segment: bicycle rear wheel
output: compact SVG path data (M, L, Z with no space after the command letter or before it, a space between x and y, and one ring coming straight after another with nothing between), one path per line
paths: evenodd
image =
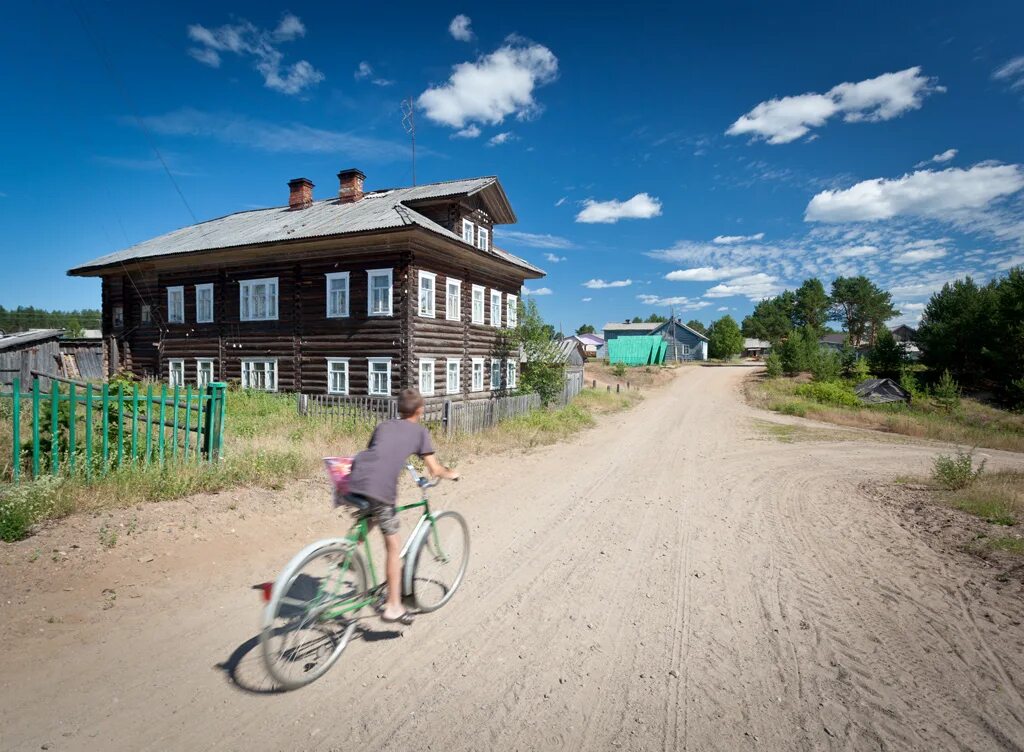
M470 544L468 525L461 515L452 511L445 511L435 516L424 528L409 555L408 561L412 563L411 592L416 606L420 611L429 612L437 610L448 602L462 582L468 563Z
M295 689L318 679L335 663L348 644L355 630L359 613L367 598L367 574L364 558L355 546L348 542L333 541L327 544L296 556L275 583L264 614L261 643L265 667L272 678L284 689Z

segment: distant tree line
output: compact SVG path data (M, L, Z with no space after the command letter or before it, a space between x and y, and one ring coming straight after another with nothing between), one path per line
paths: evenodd
M73 336L81 333L84 328L99 329L101 324L101 311L93 309L87 309L64 311L51 311L30 306L20 306L12 310L0 305L0 330L9 333L25 331L31 329L65 329Z

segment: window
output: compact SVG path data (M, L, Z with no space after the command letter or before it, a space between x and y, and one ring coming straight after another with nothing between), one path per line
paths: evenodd
M435 377L435 359L421 358L419 361L419 390L422 395L426 396L430 396L434 394Z
M169 386L174 387L184 386L184 359L168 359L168 382Z
M457 358L448 358L446 362L446 392L449 394L459 394L461 387L461 360Z
M497 327L501 327L501 292L496 290L491 290L490 307L491 326Z
M477 246L482 250L489 251L489 231L481 226L478 230Z
M461 318L461 281L459 280L448 278L446 285L446 319L452 321L459 321Z
M326 316L330 318L349 317L349 272L326 273L326 295L327 305Z
M492 391L499 391L502 387L502 364L500 359L496 358L491 359L490 385Z
M214 320L214 298L213 293L214 287L212 283L196 285L195 291L196 297L196 323L212 323Z
M349 362L348 358L327 358L327 365L328 377L327 390L329 394L346 395L349 393Z
M506 385L508 389L515 389L517 386L517 364L515 360L511 359L506 361L507 374Z
M184 288L181 286L167 287L167 293L168 323L183 323L185 319L184 316Z
M479 392L484 390L484 358L472 358L472 379L471 383L472 391Z
M123 306L119 305L113 306L112 315L112 328L119 329L123 328L124 322L124 311Z
M477 285L473 285L472 290L472 322L476 324L485 324L485 292L484 287Z
M197 385L201 387L206 385L214 381L214 363L213 359L201 359L196 359L197 375Z
M518 299L516 295L507 294L506 311L506 326L510 328L514 328L517 326L518 316Z
M393 278L391 269L368 270L368 316L392 316L392 292Z
M462 221L462 240L470 245L474 245L474 224L470 221L464 218Z
M370 395L385 396L390 396L391 392L391 358L370 358L368 361L369 376L368 381L369 386L368 391Z
M419 305L418 312L420 316L434 318L435 317L436 285L436 274L420 270L418 273L419 287Z
M277 359L241 359L241 382L243 388L267 391L277 391Z
M142 304L140 310L140 319L141 323L147 325L152 323L151 308L149 304Z
M690 355L690 348L689 344L684 343L682 346L682 354L685 355Z
M278 277L260 279L246 280L240 281L240 321L278 320Z

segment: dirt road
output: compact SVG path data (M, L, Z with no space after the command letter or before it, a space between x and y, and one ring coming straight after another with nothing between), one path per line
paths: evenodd
M746 369L695 368L637 406L564 445L464 465L465 481L438 494L444 505L460 509L471 522L474 554L464 587L449 606L398 633L370 630L323 680L295 693L271 694L254 649L259 602L248 586L271 578L301 544L339 529L317 484L257 502L245 496L234 509L193 514L191 528L168 521L187 506L167 506L168 517L110 551L54 565L46 552L35 573L3 582L0 731L4 750L329 750L334 749L571 750L1011 750L1024 748L1024 605L1015 594L999 592L973 569L933 550L857 489L863 479L926 471L936 449L889 442L829 441L782 443L766 437L738 394ZM1012 456L993 453L992 465L1013 463Z

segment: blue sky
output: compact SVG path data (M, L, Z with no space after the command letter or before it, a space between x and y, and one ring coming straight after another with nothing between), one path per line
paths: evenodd
M438 3L318 4L307 9L263 3L76 3L26 5L0 31L0 52L9 75L0 83L3 133L0 143L0 304L70 308L99 305L98 282L65 277L67 267L193 222L249 208L284 204L290 177L311 177L321 198L335 192L338 169L360 167L371 189L410 183L410 158L398 103L408 95L416 101L419 182L488 174L500 176L521 222L497 233L496 242L546 268L549 276L529 285L547 318L566 329L673 309L685 319L745 315L758 299L812 276L866 273L890 289L906 320L916 320L929 294L950 278L969 273L984 279L1024 259L1024 5L1008 2L859 4L842 8L777 3L679 8L681 4L645 5L643 11L617 4L519 3L512 8Z

